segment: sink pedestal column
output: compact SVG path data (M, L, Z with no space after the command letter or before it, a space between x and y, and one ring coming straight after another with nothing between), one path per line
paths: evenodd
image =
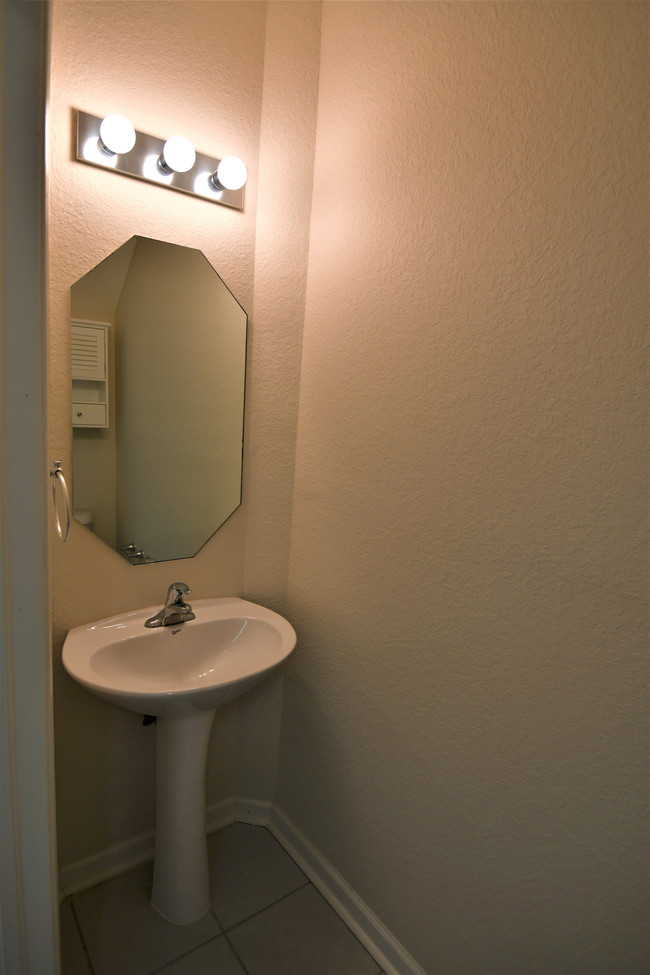
M205 816L205 778L208 744L215 711L197 711L191 715L161 717L157 718L157 749L156 770L157 814L152 905L168 920L178 924L192 923L202 917L210 908L210 893Z

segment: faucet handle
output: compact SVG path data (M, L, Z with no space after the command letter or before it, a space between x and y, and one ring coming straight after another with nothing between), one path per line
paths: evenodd
M183 602L183 596L191 592L191 588L182 582L175 582L169 586L167 594L167 601L169 602L171 596L174 591L178 594L174 597L174 602Z
M150 628L171 625L175 625L196 618L189 603L184 602L184 595L192 591L185 583L177 582L171 584L168 589L164 607L156 614L147 620L144 625Z

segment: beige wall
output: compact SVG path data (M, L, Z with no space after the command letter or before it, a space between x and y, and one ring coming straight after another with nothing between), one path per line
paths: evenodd
M231 795L276 800L431 975L544 975L642 971L642 818L635 792L645 755L644 638L646 586L640 534L645 517L645 366L647 166L647 7L633 3L324 3L306 3L57 1L52 4L50 451L69 463L68 287L134 232L202 249L250 314L243 505L194 560L134 568L77 525L67 546L53 543L58 817L62 866L153 826L153 731L75 687L59 666L60 645L69 626L159 600L171 578L185 579L199 596L240 593L286 612L299 631L299 648L285 673L218 714L209 764L208 801ZM155 135L178 127L204 152L241 154L251 173L243 214L80 165L71 159L71 108L100 114L118 110Z
M432 975L639 973L645 969L645 819L640 795L647 757L645 680L647 667L646 458L647 185L647 6L623 3L333 3L324 4L317 144L300 406L288 611L301 639L285 680L278 802Z
M259 163L258 206L256 214L254 324L250 337L248 358L244 480L247 527L244 590L248 597L282 612L286 603L293 482L300 383L300 371L306 283L318 89L321 3L277 2L268 3ZM247 797L273 798L275 790L283 675L244 696L239 702L236 795Z
M265 34L265 4L255 3L68 2L55 0L51 10L51 81L48 126L50 187L50 452L70 468L71 432L69 418L69 286L135 233L201 249L252 317L253 305L256 195ZM57 794L60 865L64 866L153 827L154 732L140 726L138 717L105 705L79 690L61 669L59 651L68 628L121 610L160 603L169 583L179 577L190 585L195 597L243 592L246 509L238 511L194 560L133 567L76 524L66 546L53 542L53 573ZM232 152L246 160L250 175L243 213L79 164L72 157L72 110L76 107L99 115L118 110L130 117L135 127L159 136L180 130L201 150L219 156ZM237 706L222 710L215 724L208 787L209 802L232 795Z
M138 717L110 707L79 689L62 670L60 652L65 633L73 626L129 608L159 603L170 581L180 577L192 587L194 596L241 594L282 610L286 589L317 98L320 4L244 2L121 2L117 0L53 0L51 22L51 65L48 149L50 172L50 450L70 470L69 373L69 286L135 233L201 249L249 314L243 504L194 559L134 568L75 523L67 546L53 542L53 597L59 865L68 865L153 827L153 728L141 728ZM117 110L129 116L136 127L156 135L180 130L200 149L214 155L239 154L250 170L243 214L79 164L72 159L72 109L102 114ZM280 675L217 714L208 764L208 803L234 795L271 800L275 789L282 683Z

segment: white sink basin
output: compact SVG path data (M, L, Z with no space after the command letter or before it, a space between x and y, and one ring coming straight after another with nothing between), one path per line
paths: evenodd
M68 673L88 690L117 705L135 712L158 716L180 716L216 708L247 690L284 661L296 646L296 634L291 625L275 612L237 597L192 600L196 618L178 625L149 629L143 625L160 607L150 607L74 628L68 634L63 647L63 664Z
M63 665L70 675L91 692L125 709L158 717L156 771L157 811L152 904L165 918L177 924L193 923L210 909L210 889L205 824L205 765L212 722L216 708L247 690L282 663L296 646L296 635L291 625L275 612L238 597L192 600L195 619L171 626L148 628L143 625L161 606L150 607L74 628L67 635L63 649Z

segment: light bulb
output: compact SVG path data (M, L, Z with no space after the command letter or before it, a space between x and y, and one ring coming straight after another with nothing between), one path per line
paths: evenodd
M110 155L123 154L129 152L135 144L136 136L134 128L128 119L118 114L112 114L105 117L102 121L99 128L99 140L102 150Z
M247 178L247 170L245 165L238 157L232 156L227 156L220 161L215 172L211 177L213 184L218 188L224 188L230 190L237 190L245 185Z
M164 143L162 155L159 160L160 167L167 173L172 172L184 173L191 169L195 163L196 155L193 145L189 140L182 136L173 136Z

